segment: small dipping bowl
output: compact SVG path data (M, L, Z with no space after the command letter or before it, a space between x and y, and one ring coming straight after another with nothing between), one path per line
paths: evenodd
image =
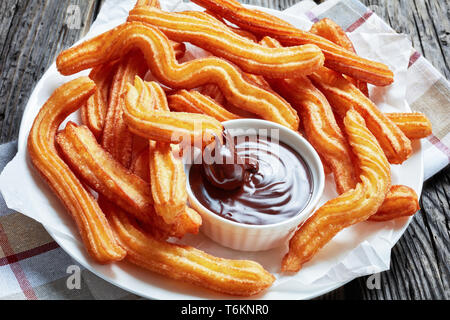
M302 224L313 212L317 205L323 193L325 180L324 170L319 156L311 144L298 133L292 130L273 122L256 119L239 119L228 121L223 123L225 129L228 129L233 136L248 135L253 131L255 135L261 130L266 130L268 137L272 137L273 129L277 130L279 141L284 143L289 146L302 157L310 172L312 184L312 192L308 204L297 215L275 224L255 225L240 223L226 219L211 211L200 203L192 191L189 181L191 165L185 163L185 169L187 177L187 189L190 206L194 209L202 216L203 222L201 227L201 231L212 240L226 247L242 251L262 251L271 249L279 246L283 244L292 237L298 226Z

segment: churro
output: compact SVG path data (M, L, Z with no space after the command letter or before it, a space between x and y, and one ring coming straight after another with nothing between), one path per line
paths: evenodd
M303 31L272 15L256 10L247 9L237 1L233 0L193 0L193 2L220 16L242 28L260 36L269 36L277 39L284 45L288 46L297 45L313 44L319 47L322 51L325 57L325 66L350 76L356 79L365 81L378 86L385 86L391 84L394 80L392 71L384 64L368 60L358 56L352 52L348 51L328 40L322 37L313 34L309 32Z
M411 142L399 128L377 108L377 106L349 81L339 74L325 67L309 76L315 86L321 90L327 98L334 111L343 117L350 108L355 108L365 119L368 127L378 140L391 164L400 164L408 158L412 152Z
M346 139L336 122L334 115L328 102L323 94L306 78L299 78L295 79L273 80L272 87L285 97L298 112L300 116L306 137L319 154L324 162L331 170L333 174L338 194L341 194L354 188L356 184L355 172L353 166L350 147Z
M179 215L185 211L187 202L186 179L183 162L180 157L174 156L171 144L149 140L149 176L151 184L151 190L154 201L154 206L157 213L169 224L175 223ZM157 111L170 113L169 107L163 89L155 82L144 82L138 77L136 77L134 86L138 95L138 99L136 106L143 112L150 112Z
M306 75L323 65L324 58L322 52L317 46L308 44L283 48L265 48L245 37L239 35L218 20L207 14L199 12L167 12L151 7L135 7L129 14L128 21L141 22L156 27L164 33L169 39L181 42L189 42L210 52L219 57L224 58L234 63L246 72L279 78L294 77L301 75Z
M415 214L420 208L417 195L414 190L406 186L400 185L393 185L388 192L384 201L382 205L379 209L377 213L371 216L368 220L373 221L386 221L394 219L401 217L411 216Z
M298 116L289 104L280 97L251 83L244 78L238 69L223 59L212 57L197 59L180 64L175 59L173 50L164 34L152 27L138 22L122 24L114 29L62 52L57 59L58 70L65 75L72 74L121 57L130 50L139 48L145 56L148 65L156 79L168 87L179 89L192 89L209 83L213 83L219 86L227 100L235 106L256 114L267 120L276 122L294 130L298 129L299 121Z
M207 146L214 138L214 136L221 136L224 127L215 119L206 115L181 112L175 112L156 110L146 110L139 104L140 94L137 88L129 84L125 93L125 99L124 120L128 123L130 130L136 134L148 139L162 142L178 144L181 143L191 145Z
M308 261L341 230L356 223L364 221L377 212L383 202L390 187L391 180L389 164L384 153L373 134L369 131L362 116L354 110L349 110L344 120L345 128L351 145L359 160L361 173L360 178L361 182L357 184L355 188L326 203L315 212L297 231L289 243L289 251L282 260L282 271L299 271L304 263Z
M102 146L117 160L124 166L128 168L130 166L132 157L133 136L123 119L123 113L124 103L122 95L127 83L133 82L136 75L143 77L148 68L140 52L133 52L129 54L119 63L111 85L108 109L105 122L102 139Z
M82 178L84 182L97 192L103 195L109 200L133 215L140 221L150 223L150 215L154 214L153 201L149 184L137 176L133 174L116 160L97 143L92 137L92 133L84 126L78 126L72 122L69 122L64 130L57 134L56 140L65 160L76 174Z
M64 130L58 134L57 141L65 159L71 167L87 184L110 202L114 204L133 215L138 220L157 229L159 233L180 238L187 233L197 233L201 222L198 214L194 215L190 212L185 212L175 224L166 224L163 219L156 214L153 206L154 202L152 197L150 184L124 167L99 145L90 131L85 127L69 122Z
M68 166L58 155L54 141L57 130L66 117L81 107L96 90L94 82L85 76L67 83L58 88L51 96L43 106L35 119L28 138L28 151L33 164L73 217L86 249L97 262L104 263L122 260L126 254L122 247L117 243L115 236L96 200L85 188Z
M221 106L211 98L197 91L191 90L181 90L169 96L168 95L168 100L169 106L172 110L180 112L200 113L208 115L212 117L221 122L240 118L238 116L228 111L228 110Z
M275 278L258 263L246 260L232 260L215 257L195 248L161 241L156 239L138 227L123 211L111 207L106 211L109 220L119 238L121 243L127 250L127 260L134 264L173 279L179 280L226 294L240 296L249 296L254 295L271 286Z
M310 143L314 146L326 168L330 169L334 176L337 192L341 194L355 187L356 183L355 173L352 160L350 147L336 121L330 105L324 95L305 77L293 79L277 79L269 81L271 86L279 93L288 100L297 111L301 119L306 137ZM277 47L282 45L276 40L269 37L265 37L261 40L261 44L271 47Z
M347 50L356 54L356 51L353 44L343 29L336 23L332 20L328 18L324 18L312 25L310 32L314 34L322 37L338 45ZM368 97L369 96L368 87L367 83L363 81L355 79L345 75L344 77L350 81Z
M412 140L417 139L421 139L427 137L432 134L432 125L429 119L422 113L416 112L410 113L385 113L385 116L398 126L398 127L408 138Z
M91 71L89 77L96 83L96 91L80 109L82 122L93 132L97 139L101 138L103 131L104 124L108 107L108 98L111 82L116 69L116 63L107 63L95 68Z

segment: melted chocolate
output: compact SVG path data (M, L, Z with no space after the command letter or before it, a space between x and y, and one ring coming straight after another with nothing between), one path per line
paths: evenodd
M312 194L312 183L311 174L308 167L300 155L287 145L277 141L272 142L269 138L256 136L244 137L234 137L234 146L227 142L223 145L216 147L223 160L230 160L230 155L234 156L234 163L194 164L190 170L189 181L194 194L201 204L213 212L227 219L244 224L262 225L278 223L296 215L307 206Z

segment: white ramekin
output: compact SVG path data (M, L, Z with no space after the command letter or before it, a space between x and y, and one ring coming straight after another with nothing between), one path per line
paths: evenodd
M288 145L300 154L309 168L312 176L313 188L312 196L306 207L297 215L289 219L275 224L265 225L251 225L239 223L226 219L212 212L203 206L194 195L190 187L189 178L187 180L187 188L190 205L201 214L203 221L201 229L203 233L214 241L226 247L242 251L262 251L277 247L285 243L293 234L298 226L303 222L311 215L323 193L325 177L323 167L318 154L305 138L296 132L278 124L269 121L254 119L240 119L228 121L223 123L226 129L236 130L241 129L245 130L252 129L268 129L268 136L271 136L270 129L279 129L279 141L283 142ZM186 163L185 168L187 176L189 177L190 165Z

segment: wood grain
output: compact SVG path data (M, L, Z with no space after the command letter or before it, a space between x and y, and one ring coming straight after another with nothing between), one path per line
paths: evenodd
M88 30L103 0L1 0L0 8L0 144L17 138L22 113L28 99L36 83L61 50L71 45ZM366 284L368 277L356 279L343 287L321 297L319 299L366 299L371 300L394 299L450 299L449 279L450 275L450 207L450 167L447 168L425 183L421 199L422 210L415 216L408 229L392 251L391 260L391 269L380 274L381 288L369 290ZM398 32L407 34L416 49L449 79L450 74L449 63L450 51L449 46L450 28L449 24L450 2L438 0L361 0L386 21ZM245 0L241 2L283 10L298 2L298 0ZM78 5L81 13L81 28L69 29L67 23L69 5Z
M0 144L17 138L23 110L36 83L55 58L56 54L73 43L88 30L93 20L97 5L96 1L78 0L49 1L39 0L2 0L0 7L0 39L1 43L0 62L0 77L1 81L0 94L1 99L0 116ZM81 22L79 29L69 29L66 23L68 9L70 5L79 5Z

